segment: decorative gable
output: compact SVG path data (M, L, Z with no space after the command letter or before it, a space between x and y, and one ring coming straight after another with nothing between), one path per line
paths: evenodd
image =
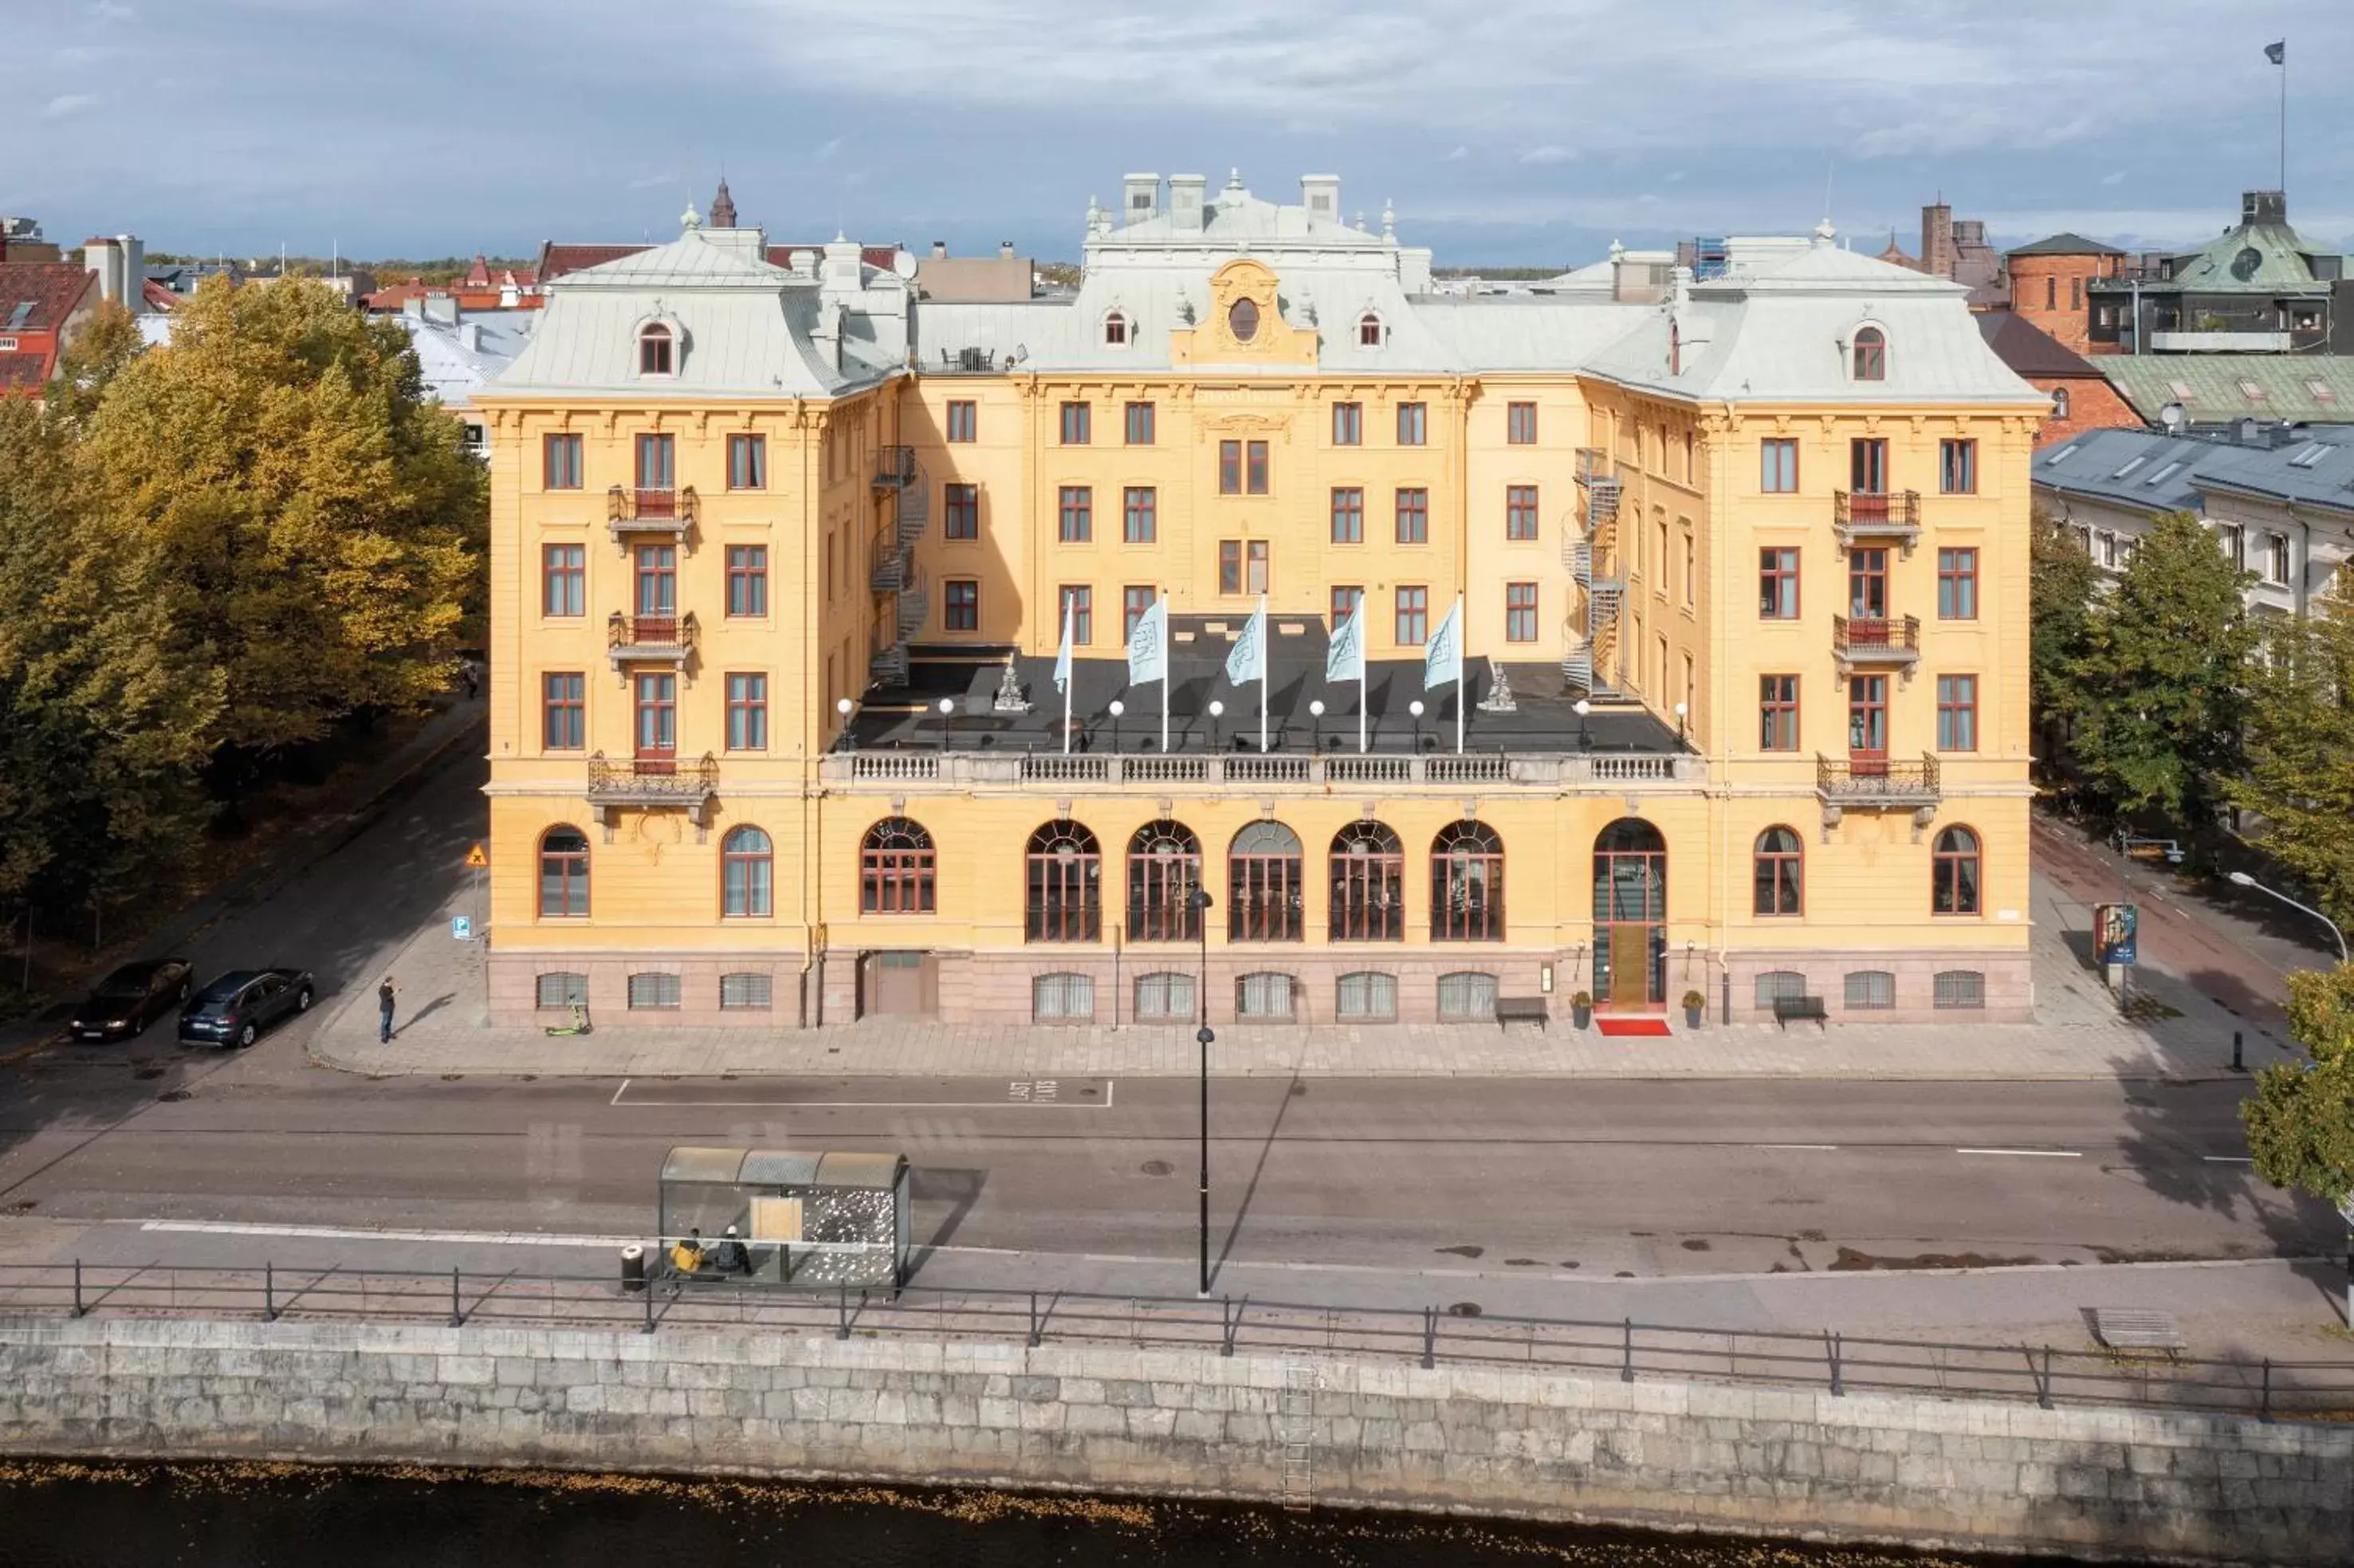
M1211 304L1200 324L1171 331L1172 365L1225 364L1313 366L1318 361L1318 334L1311 328L1292 326L1281 314L1277 274L1265 264L1246 257L1228 262L1210 277Z

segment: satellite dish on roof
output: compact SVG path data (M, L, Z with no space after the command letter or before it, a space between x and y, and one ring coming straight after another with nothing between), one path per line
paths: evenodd
M2261 266L2263 259L2261 252L2253 247L2244 247L2234 257L2230 266L2230 271L2235 279L2243 282L2252 279Z
M917 260L913 254L903 249L895 253L892 269L900 279L912 281L917 271Z
M2169 401L2159 410L2159 420L2164 429L2170 432L2178 431L2184 422L2184 410L2180 402Z

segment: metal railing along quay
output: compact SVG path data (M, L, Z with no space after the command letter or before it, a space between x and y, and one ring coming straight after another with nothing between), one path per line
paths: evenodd
M660 1274L642 1288L624 1289L610 1277L526 1273L165 1265L128 1266L74 1263L0 1265L0 1317L212 1318L641 1331L731 1329L841 1339L893 1337L1278 1355L1329 1354L1438 1366L1547 1372L1590 1377L1765 1385L1790 1391L2031 1401L2047 1409L2063 1404L2160 1408L2278 1419L2354 1422L2354 1361L2238 1360L2074 1350L2023 1342L1972 1344L1825 1332L1706 1329L1634 1320L1520 1317L1483 1312L1469 1304L1409 1308L1338 1308L1245 1298L1205 1299L1042 1290L787 1290Z

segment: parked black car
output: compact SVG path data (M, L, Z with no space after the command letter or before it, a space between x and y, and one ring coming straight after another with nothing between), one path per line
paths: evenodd
M314 999L314 982L310 971L277 968L262 970L233 970L214 980L182 1011L177 1033L182 1044L250 1046L261 1032L287 1015L308 1011Z
M76 1009L67 1029L75 1040L98 1041L135 1038L157 1018L188 1000L192 987L193 967L184 959L144 960L122 966L101 981Z

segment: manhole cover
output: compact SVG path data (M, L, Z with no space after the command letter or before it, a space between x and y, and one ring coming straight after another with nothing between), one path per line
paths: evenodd
M1452 1304L1446 1309L1448 1315L1460 1318L1480 1318L1483 1314L1483 1309L1479 1303L1471 1301L1464 1301Z
M1143 1163L1140 1169L1146 1175L1158 1178L1173 1175L1174 1168L1171 1162L1153 1159Z
M187 1101L193 1097L190 1091L184 1089L174 1089L164 1093L158 1097L162 1103L175 1103Z

